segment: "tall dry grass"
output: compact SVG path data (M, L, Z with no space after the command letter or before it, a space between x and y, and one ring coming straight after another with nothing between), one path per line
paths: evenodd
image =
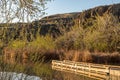
M64 59L67 60L75 61L80 62L86 62L95 63L104 64L108 64L119 65L120 61L120 54L117 52L110 53L96 52L92 52L85 50L87 51L80 51L76 50L78 51L74 50L70 50L72 51L67 51L65 54Z
M92 53L91 53L88 51L80 51L76 50L78 51L74 50L69 50L71 51L67 51L65 54L65 58L64 59L73 61L84 62L92 62L93 57L92 59Z

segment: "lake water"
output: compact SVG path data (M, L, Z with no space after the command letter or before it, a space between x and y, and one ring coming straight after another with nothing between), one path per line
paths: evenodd
M43 80L41 79L39 78L41 77L34 76L30 76L26 74L21 73L9 72L0 72L0 80Z
M21 73L9 72L0 72L0 80L50 80L52 79L46 79L48 78L44 79L46 78L42 79L40 77L34 76L30 76L26 74ZM54 75L52 80L73 80L73 79L76 80L95 80L93 79L92 79L82 76L69 73L56 71L55 72L56 75Z
M5 64L3 67L3 63L0 67L1 67L0 69L4 69L0 72L0 80L120 80L120 76L111 76L113 75L106 76L106 79L99 79L91 78L87 76L86 76L83 74L79 74L68 72L61 71L55 70L53 70L50 64L34 64L34 66L26 65L26 68L23 64L22 66L18 64L14 67L10 67L10 66ZM5 71L7 72L2 72ZM25 73L27 74L22 74ZM31 75L26 75L29 74ZM37 76L32 76L35 75Z
M90 76L90 75L87 75L87 76L85 74L81 74L80 73L78 74L78 73L72 73L72 72L63 72L63 71L56 72L56 75L59 75L59 78L56 79L59 80L60 79L60 80L120 80L120 75L117 75L117 76L116 75L101 75L102 76L96 77L96 76L93 76L92 75ZM63 79L60 79L62 77ZM60 77L60 76L62 76Z
M54 75L53 75L52 79L47 79L49 78L44 79L46 78L41 79L40 77L36 76L32 76L25 74L21 73L9 72L0 72L0 80L99 80L99 79L95 79L87 77L88 76L83 76L79 74L75 74L71 73L58 71L54 71ZM100 79L102 80L120 80L120 76L109 76L109 77L105 79Z

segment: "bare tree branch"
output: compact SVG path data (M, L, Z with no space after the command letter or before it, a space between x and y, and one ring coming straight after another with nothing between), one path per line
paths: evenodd
M37 19L41 18L39 17L43 15L46 8L45 7L45 6L48 1L52 1L50 0L0 0L0 23L10 23L14 21L20 22L31 21Z

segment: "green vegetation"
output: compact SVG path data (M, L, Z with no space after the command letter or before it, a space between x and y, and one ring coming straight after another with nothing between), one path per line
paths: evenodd
M111 15L106 15L102 16L98 16L94 17L97 18L91 23L94 25L87 25L87 27L85 28L86 24L85 26L83 25L78 25L80 26L75 25L68 33L66 33L62 36L57 39L57 41L56 41L59 46L59 47L63 48L61 47L65 48L65 47L69 49L86 50L92 51L95 52L93 51L106 52L110 52L119 51L118 47L120 46L120 35L119 37L120 33L120 22L119 24L118 19ZM87 22L85 23L87 24ZM90 23L89 21L88 23Z
M1 11L1 15L5 15L0 21L1 22L0 27L0 72L10 72L23 73L31 75L35 75L39 76L44 80L48 80L57 79L66 80L81 79L79 76L79 78L70 74L66 73L62 74L52 70L51 67L51 60L55 59L62 60L68 60L79 61L96 63L107 64L111 64L120 65L120 31L120 22L119 9L120 8L115 7L120 5L107 6L103 8L101 8L101 7L88 10L81 13L75 13L59 15L55 15L48 17L42 18L42 19L38 21L34 21L30 23L31 20L40 18L40 16L44 14L45 5L49 0L37 0L1 0L0 7ZM14 19L18 19L18 23L11 23ZM28 24L23 22L28 21ZM10 15L8 14L12 14L12 16ZM10 6L13 5L15 6ZM22 22L24 23L19 23ZM72 77L69 76L71 75Z
M41 31L40 29L41 27L36 26L35 28L33 27L25 27L28 26L33 26L31 25L22 25L20 26L24 28L19 28L18 26L14 28L3 29L1 30L1 34L0 39L1 37L0 47L4 46L2 45L4 44L9 46L10 47L23 47L21 48L26 47L32 46L33 47L43 48L48 50L58 48L68 49L87 50L91 51L110 52L118 51L119 53L120 38L119 33L120 35L120 25L119 21L115 16L106 14L102 16L95 16L95 19L91 19L91 18L84 22L87 24L82 24L83 22L79 23L76 23L69 31L63 30L67 28L66 27L62 28L62 32L63 31L61 35L57 35L59 36L57 38L53 38L53 35L49 34L49 32L45 35L41 35L40 32ZM34 26L37 24L33 24Z
M49 57L48 61L53 59L59 59L61 55L64 56L63 54L67 51L72 50L82 51L86 51L86 50L93 53L100 52L107 53L118 52L119 54L120 48L119 50L120 44L120 24L118 18L110 14L105 14L102 16L97 16L90 18L86 21L84 23L87 23L83 25L83 23L84 22L78 23L77 23L67 31L65 27L63 29L64 33L63 33L57 37L54 38L51 34L41 35L40 32L40 27L35 27L36 28L30 27L30 29L29 30L27 26L26 28L26 24L21 26L23 27L21 28L7 28L0 33L2 33L0 37L1 37L0 44L1 49L3 49L3 51L10 51L16 53L13 55L15 55L14 57L18 55L20 55L22 60L26 55L29 60L33 60L30 57L30 56L34 58L35 57L34 55L40 56L39 57L38 61L39 60L44 58L45 59ZM28 25L31 26L33 26L32 25ZM54 57L57 56L57 58ZM34 25L35 26L35 23ZM11 51L12 50L14 51ZM56 56L53 56L54 55Z
M0 33L0 56L1 60L0 65L0 71L4 71L21 72L32 75L36 75L45 78L47 75L47 78L52 79L52 71L50 65L50 61L54 59L65 60L63 59L78 61L90 62L106 64L114 64L119 65L120 59L120 48L119 50L120 44L120 25L119 21L115 16L111 15L106 15L106 14L102 16L95 16L95 20L90 18L89 20L85 22L87 24L78 23L76 22L74 26L70 28L67 32L66 27L63 28L63 33L62 34L55 37L49 33L45 35L40 35L40 30L41 28L37 26L38 27L32 28L34 27L25 27L27 25L21 25L24 27L19 28L20 27L2 29ZM26 65L31 65L29 66Z
M31 42L30 42L29 46L31 46L35 48L48 50L52 50L55 49L55 44L53 39L48 35L44 36L39 36L34 40Z

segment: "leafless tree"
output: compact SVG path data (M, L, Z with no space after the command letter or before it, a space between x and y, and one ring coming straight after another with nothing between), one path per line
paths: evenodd
M0 23L10 23L14 21L21 22L29 21L34 20L39 18L46 13L44 12L46 8L45 6L48 1L52 1L50 0L0 0Z

